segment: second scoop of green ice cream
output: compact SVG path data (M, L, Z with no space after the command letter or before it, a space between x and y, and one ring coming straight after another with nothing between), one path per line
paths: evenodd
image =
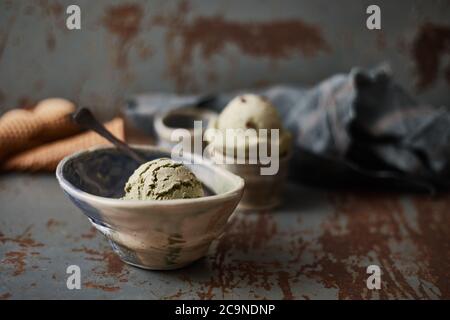
M143 164L131 175L125 186L125 195L123 199L130 200L165 200L189 198L195 198L204 196L203 188L201 183L187 167L180 163L175 162L167 158L161 158Z

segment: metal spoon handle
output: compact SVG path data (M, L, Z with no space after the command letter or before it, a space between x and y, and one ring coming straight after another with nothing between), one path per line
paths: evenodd
M146 162L147 160L132 149L125 143L118 139L113 135L97 120L89 109L85 108L79 108L72 116L72 118L76 124L86 129L89 129L94 131L104 138L108 140L120 150L136 161L141 164Z

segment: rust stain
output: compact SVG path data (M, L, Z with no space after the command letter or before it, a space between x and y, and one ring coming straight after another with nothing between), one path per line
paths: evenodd
M97 235L97 231L95 227L91 227L88 232L81 235L82 238L87 239L92 239L96 237Z
M65 21L64 8L62 4L57 1L45 0L37 0L35 2L40 9L42 15L47 23L46 27L47 31L45 42L48 50L50 52L54 51L56 47L56 42L55 31L61 30L68 31L65 25ZM27 9L28 11L31 9Z
M271 240L277 234L277 226L275 221L269 212L265 212L258 215L256 219L252 219L244 215L241 219L236 219L235 224L230 226L230 232L226 234L226 238L219 243L217 250L217 256L221 262L233 247L234 247L243 252L247 252L261 248Z
M140 32L143 15L143 10L139 4L122 4L120 5L114 6L107 8L104 16L102 22L106 29L118 38L118 45L116 61L116 65L119 67L126 67L128 63L128 54L134 40Z
M99 284L92 282L86 282L82 284L87 288L99 289L104 291L107 292L115 292L120 290L120 287L105 285Z
M18 244L20 247L25 248L31 248L42 247L45 245L41 243L36 241L32 238L31 230L33 226L32 225L28 227L27 227L24 232L20 235L15 237L7 237L2 233L0 233L0 242L3 243L10 242Z
M125 263L113 252L108 250L104 252L100 252L96 250L88 248L84 246L82 248L78 248L72 249L72 252L82 252L89 256L85 260L104 262L104 268L100 269L96 266L92 271L96 272L98 275L107 276L113 276L122 280L122 282L126 282L129 271L125 269Z
M445 194L435 198L421 196L417 196L413 199L413 203L417 211L418 217L418 222L420 229L420 233L413 233L416 244L421 252L421 256L430 272L428 280L440 289L440 299L450 299L450 209L450 200L449 195Z
M188 84L192 82L191 69L194 51L198 49L205 60L209 60L212 56L218 54L229 44L236 46L245 54L254 57L265 57L275 60L286 58L299 54L309 58L323 52L331 52L330 47L325 40L319 27L301 20L277 20L265 22L240 22L229 20L220 15L207 17L199 16L190 20L186 19L190 9L188 2L183 1L178 5L177 12L154 17L153 24L166 27L166 52L168 59L168 75L175 80L178 89L182 91L187 89ZM181 48L176 44L181 40Z
M199 17L194 20L192 24L187 26L182 33L186 54L191 54L194 47L199 46L204 57L207 58L223 49L226 43L231 43L237 46L242 52L251 56L260 57L267 57L277 59L289 57L294 53L300 53L306 56L313 56L321 51L328 51L329 49L325 43L318 28L312 25L307 24L299 20L292 20L252 23L248 22L235 22L227 20L219 15L214 17Z
M442 291L449 272L443 269L449 265L441 259L442 267L435 259L434 264L427 255L439 254L440 250L449 249L444 245L422 250L428 254L418 255L417 249L409 259L415 261L413 265L404 264L401 260L409 257L393 249L404 243L419 248L424 246L423 237L425 233L414 230L406 218L403 206L398 196L373 193L336 193L329 197L335 209L335 214L323 223L323 233L318 239L321 248L315 252L315 260L313 264L301 266L298 275L302 274L316 279L327 288L337 288L339 299L396 298L412 299L435 298L440 295L428 284L436 286ZM367 290L365 281L367 277L365 268L372 263L380 265L382 272L382 289L377 292ZM438 240L431 230L428 234L430 242L441 241L449 243L448 225L439 233ZM440 275L441 283L430 274L430 265L435 265L436 273ZM409 280L410 275L419 280L419 285L413 285ZM423 228L427 223L419 219L418 223ZM417 269L409 272L408 267Z
M49 228L50 228L55 225L58 225L58 222L54 219L52 218L48 220L46 224L46 227Z
M448 56L450 53L450 27L446 25L441 25L428 22L424 24L419 28L418 32L413 41L412 46L412 56L415 63L415 66L418 79L417 78L416 87L420 90L428 89L436 80L438 76L440 67L444 59L444 56ZM450 84L449 79L447 75L446 80ZM445 68L450 69L450 64Z
M45 245L38 242L33 239L31 233L32 225L29 225L21 235L14 237L7 237L2 233L0 231L0 243L4 244L7 243L13 243L19 245L19 251L10 251L5 254L5 258L1 261L6 264L12 265L14 268L13 276L18 276L24 273L26 266L26 260L29 250L33 248L43 247Z
M289 273L285 272L286 271L281 271L277 273L278 279L278 284L281 289L283 293L283 299L286 300L290 300L294 299L294 297L291 291L290 285L289 282Z
M5 254L5 259L2 260L2 263L13 265L15 270L14 269L13 276L17 276L23 274L25 270L26 263L25 258L26 260L26 252L18 251L10 251Z
M124 269L124 262L113 252L105 252L103 255L106 261L107 265L106 274L111 274L120 275L123 273Z
M51 218L47 221L46 226L46 228L51 231L60 226L63 224L62 222L52 218Z
M336 192L329 197L333 210L332 214L326 216L321 225L314 229L304 229L302 218L293 218L299 224L288 228L277 223L276 213L267 212L244 214L240 213L233 217L224 234L213 246L214 250L207 258L208 272L200 277L194 273L181 272L178 276L189 288L181 288L164 299L182 299L187 295L196 294L199 299L229 298L238 289L251 287L250 295L257 299L266 299L264 292L281 292L282 299L311 299L316 295L308 293L298 293L295 289L301 288L303 279L315 280L322 286L336 290L339 299L405 299L450 298L449 281L450 257L444 253L450 252L450 217L448 213L450 198L446 195L438 198L414 197L412 211L405 208L404 200L397 195L374 193ZM84 247L73 251L87 253L86 259L106 262L101 270L93 270L100 275L120 275L113 285L107 285L108 290L119 290L117 285L125 272L121 261L111 252L101 252ZM372 291L366 288L366 267L370 264L380 265L382 272L382 290ZM306 242L304 235L313 236ZM118 265L110 261L117 258ZM403 251L403 246L413 249Z
M186 274L182 274L180 275L179 276L180 280L184 282L190 284L188 285L192 287L193 286L192 279Z
M7 292L5 293L0 295L0 300L6 300L10 298L11 298L12 294L11 296L11 293Z
M92 249L87 248L84 246L81 248L76 248L72 249L72 252L81 252L85 253L89 255L97 256L101 256L101 253L99 251Z
M166 300L178 300L182 298L183 294L185 294L185 292L183 292L180 288L177 292L164 298Z
M267 251L281 251L286 248L279 247L274 240L277 236L282 236L272 215L268 211L257 214L250 215L243 214L236 216L227 227L225 233L218 243L214 255L210 257L212 273L210 279L202 283L196 294L201 299L208 299L217 298L217 289L221 294L222 299L234 289L245 285L270 291L274 286L278 285L285 299L291 299L295 298L290 288L289 279L296 274L291 272L291 263L297 263L297 261L289 262L280 262L275 256L271 256L265 261L255 260L253 253L260 257L265 256ZM249 257L236 259L237 254ZM299 241L292 241L291 244L298 245ZM298 247L293 251L299 251L303 249ZM188 282L192 284L190 279L184 279Z
M57 2L54 2L50 7L50 8L52 12L55 16L59 16L63 15L64 11L63 5Z
M365 288L366 275L364 266L358 265L361 260L370 256L371 252L375 252L376 256L380 261L384 270L390 269L396 278L392 278L389 274L383 274L383 282L388 284L384 286L381 293L385 299L390 294L396 297L417 298L417 294L409 285L402 274L395 265L388 242L390 238L401 240L399 226L394 216L402 213L402 209L396 197L373 194L363 194L357 195L348 193L331 196L331 201L335 208L337 214L329 223L319 241L322 245L325 255L316 262L323 267L321 272L315 274L321 277L325 286L339 288L339 299L357 299L368 298L370 293ZM339 220L343 217L347 219L347 223L344 227ZM351 256L357 256L356 262L350 262ZM382 229L386 229L384 235Z

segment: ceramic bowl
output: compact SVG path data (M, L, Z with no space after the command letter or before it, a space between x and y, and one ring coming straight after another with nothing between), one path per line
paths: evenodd
M219 152L213 152L210 156L211 160L218 166L243 178L246 186L241 200L238 207L241 210L266 210L276 208L283 202L284 190L287 181L289 166L291 155L287 154L281 157L279 161L279 171L274 175L261 175L260 171L262 167L266 167L266 165L256 164L241 164L233 163L234 158L230 158L226 155Z
M183 134L184 142L188 144L183 146L183 150L190 150L195 153L194 142L195 138L201 141L204 131L208 126L210 121L216 118L217 114L209 110L191 107L181 108L159 113L154 120L154 126L158 139L158 143L161 147L170 148L176 145L179 141L172 141L172 135L175 130L183 129L179 133ZM194 121L202 121L201 130L194 130ZM206 146L206 142L204 142L198 149L198 153L202 154L203 150Z
M70 199L90 220L93 225L108 238L113 249L125 263L148 269L163 270L180 268L204 256L213 240L222 233L228 220L241 199L244 188L244 180L204 159L202 163L186 164L209 191L209 195L200 198L168 200L122 200L124 186L129 177L138 166L136 162L112 147L97 147L68 156L59 163L56 174L59 184ZM144 155L150 160L162 157L171 157L167 150L151 147L134 147L135 150ZM195 160L201 161L197 156L192 156Z

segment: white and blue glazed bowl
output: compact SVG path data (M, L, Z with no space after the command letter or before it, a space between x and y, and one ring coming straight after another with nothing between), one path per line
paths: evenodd
M93 225L108 238L113 249L125 263L148 269L163 270L180 268L206 255L211 242L222 233L228 220L241 199L244 188L243 179L207 161L197 162L193 164L185 163L209 191L209 195L200 198L168 200L124 200L120 198L124 195L123 188L129 177L138 166L136 162L113 147L97 147L65 157L58 165L56 175L60 185L70 199L90 220ZM170 153L159 148L151 147L134 147L134 149L150 160L163 157L170 157ZM199 156L189 155L199 161Z

